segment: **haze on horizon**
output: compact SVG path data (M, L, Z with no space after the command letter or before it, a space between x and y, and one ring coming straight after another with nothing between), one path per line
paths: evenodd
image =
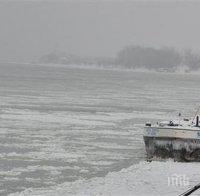
M28 61L37 59L41 56L50 52L65 52L69 54L74 54L82 56L115 56L119 50L128 45L135 44L135 45L159 47L166 46L174 47L179 49L186 48L190 48L196 51L200 51L200 2L190 1L113 1L59 1L47 1L0 1L0 61Z

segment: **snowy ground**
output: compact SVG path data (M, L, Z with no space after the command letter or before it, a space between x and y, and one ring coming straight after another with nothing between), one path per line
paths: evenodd
M168 118L175 115L180 111L186 114L192 114L199 101L200 95L199 88L200 78L195 76L187 75L144 73L139 73L117 70L78 69L73 67L10 65L0 64L0 140L0 195L4 196L13 193L37 188L46 190L64 183L73 183L78 180L89 180L98 177L103 177L110 172L116 172L145 160L144 144L142 139L143 125L146 121L155 121Z
M98 178L94 178L90 180L80 180L73 183L65 183L56 187L52 187L51 189L41 190L34 190L30 189L18 194L11 195L13 196L55 196L66 196L70 195L91 196L105 195L120 196L124 195L129 196L159 196L161 195L166 196L170 196L179 195L187 190L191 187L199 183L200 177L200 167L199 163L177 163L170 161L165 162L141 162L119 172L114 172L110 173L104 177ZM200 191L196 191L195 195L199 195Z

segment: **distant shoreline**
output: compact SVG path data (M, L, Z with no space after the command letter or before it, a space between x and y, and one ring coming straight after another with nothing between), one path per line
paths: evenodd
M132 72L146 73L150 73L169 74L179 74L194 75L198 75L200 74L200 70L196 70L186 72L177 70L171 72L164 70L159 70L143 68L127 68L122 66L114 67L115 66L111 67L100 66L95 64L91 65L69 64L63 64L49 63L31 62L0 62L0 67L2 64L15 65L22 65L33 66L37 66L56 67L60 67L74 69L72 68L79 69L88 69L99 70L118 71L123 71L127 72L131 71Z

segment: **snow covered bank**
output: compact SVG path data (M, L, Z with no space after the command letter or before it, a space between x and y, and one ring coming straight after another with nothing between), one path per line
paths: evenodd
M140 196L155 196L166 195L164 196L178 195L182 193L189 188L196 184L200 181L200 163L180 163L169 161L166 162L142 162L138 164L132 166L119 172L114 172L110 173L105 177L94 178L89 180L81 180L71 183L65 183L61 185L55 187L47 188L49 189L33 190L29 189L21 193L12 194L12 196L25 196L32 195L37 196L41 195L44 196L85 195L96 195L108 195L119 196L123 195ZM198 195L200 192L197 191Z
M26 63L28 64L22 63L24 65L42 66L47 67L57 67L62 68L77 69L96 70L102 71L100 70L108 71L112 71L129 72L150 73L167 74L188 75L200 75L200 69L192 70L191 70L186 66L179 66L175 69L174 70L156 69L149 69L144 67L138 68L128 68L120 65L114 66L103 66L95 64L88 65L86 64L66 64L40 63L34 63L36 64L30 63Z

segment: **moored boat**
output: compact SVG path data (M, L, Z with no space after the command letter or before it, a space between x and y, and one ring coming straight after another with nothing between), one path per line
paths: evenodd
M158 123L154 125L150 123L146 123L144 130L144 134L143 136L148 160L152 160L160 158L162 159L171 158L177 161L200 161L200 134L199 117L197 114L194 119L190 119L186 118L177 120L172 120Z

